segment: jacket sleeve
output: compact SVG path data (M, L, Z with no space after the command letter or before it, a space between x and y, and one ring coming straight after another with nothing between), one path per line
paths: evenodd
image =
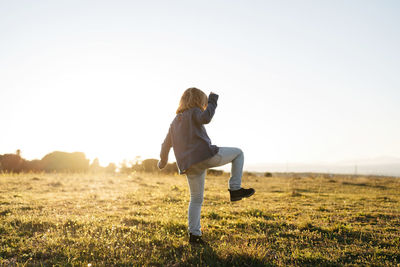
M170 149L172 145L171 134L171 126L170 128L161 147L160 157L159 168L162 169L167 164L168 160L168 156Z
M206 110L202 111L200 109L196 109L195 113L194 111L194 116L197 123L202 124L208 124L211 120L213 117L215 113L215 110L217 106L218 97L220 97L216 94L210 93L209 97L208 98L208 104Z

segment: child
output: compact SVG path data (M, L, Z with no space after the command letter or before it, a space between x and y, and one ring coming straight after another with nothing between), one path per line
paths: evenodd
M231 173L231 177L229 183L230 201L238 201L245 197L249 197L255 193L255 189L245 189L241 188L241 181L243 168L244 158L243 152L238 148L228 147L218 147L212 144L203 125L210 122L215 112L217 105L218 95L211 92L208 98L205 93L196 88L189 88L183 93L174 119L171 124L167 135L162 145L158 167L161 169L165 167L168 160L168 154L172 145L180 174L186 174L190 190L190 202L188 212L188 220L189 242L193 244L205 244L201 237L200 214L203 201L204 187L206 171L208 168L220 166L232 162Z

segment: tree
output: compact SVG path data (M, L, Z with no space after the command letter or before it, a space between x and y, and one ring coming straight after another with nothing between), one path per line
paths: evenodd
M158 169L157 165L158 161L157 159L145 159L144 161L143 159L141 166L142 164L143 170L143 171L148 172L153 172L157 170Z
M49 172L58 171L83 172L88 171L89 167L89 161L86 157L84 153L80 152L74 152L72 153L56 151L51 153L50 153L43 157L41 161L42 161L42 165L45 171Z
M109 163L107 167L105 169L106 172L109 173L115 173L116 167L117 166L113 163Z

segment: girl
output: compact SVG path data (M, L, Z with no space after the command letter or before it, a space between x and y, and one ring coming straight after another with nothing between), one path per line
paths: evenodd
M208 98L205 93L196 88L189 88L183 93L174 119L171 124L167 135L162 145L158 167L161 169L165 167L168 161L168 154L172 145L180 174L186 174L190 190L190 202L188 210L188 220L189 242L193 244L205 244L201 237L200 214L203 201L204 187L206 171L208 168L221 166L231 162L232 164L229 182L230 201L238 201L245 197L249 197L255 193L254 188L247 189L241 188L241 181L243 168L244 158L243 152L238 148L228 147L218 147L212 144L203 125L210 122L215 112L217 105L218 95L211 92Z

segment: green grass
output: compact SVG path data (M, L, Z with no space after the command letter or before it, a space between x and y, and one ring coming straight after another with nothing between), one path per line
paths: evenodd
M306 176L302 177L243 177L243 186L256 188L254 197L230 204L227 189L228 176L206 178L205 200L202 211L202 230L209 245L204 247L190 247L187 241L187 209L189 198L187 182L184 176L167 176L159 174L136 173L131 175L83 174L24 174L18 175L0 174L0 265L21 266L89 266L130 266L134 265L169 266L197 265L202 266L249 266L328 265L334 266L349 265L364 265L391 266L400 264L400 179L388 178Z

